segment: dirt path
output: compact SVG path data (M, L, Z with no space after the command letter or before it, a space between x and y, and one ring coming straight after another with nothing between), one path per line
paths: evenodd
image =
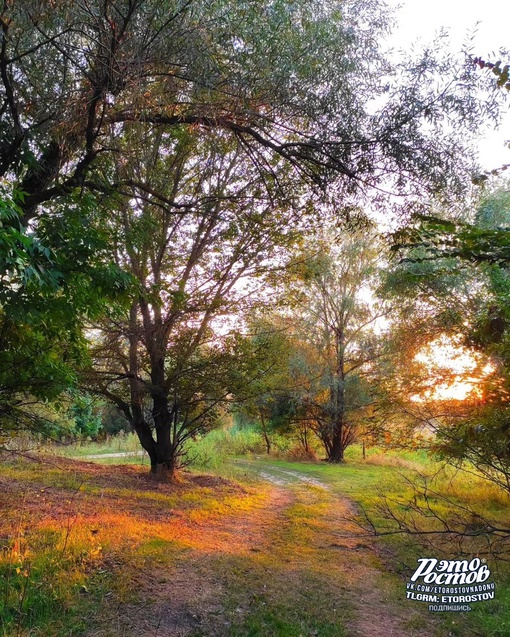
M356 513L356 505L346 497L338 494L332 494L328 485L305 474L264 463L264 468L257 471L260 476L274 484L290 486L298 483L315 486L328 492L331 509L325 517L327 523L318 537L317 550L327 551L336 548L335 562L345 574L346 596L354 612L348 624L349 634L358 637L391 637L428 636L432 634L430 627L424 631L412 627L413 623L419 625L426 621L423 615L419 613L409 604L406 614L402 612L402 606L395 603L391 590L385 580L384 566L377 543L371 538L361 537L360 528L351 520ZM402 586L401 596L406 595Z
M256 471L265 482L267 496L261 505L246 511L235 511L202 521L182 521L174 538L182 544L188 538L182 552L170 563L148 573L140 570L136 580L137 600L129 603L109 603L108 611L86 637L246 637L433 637L432 629L423 630L426 619L416 608L397 599L405 595L403 587L396 593L394 584L387 575L377 546L365 538L360 539L358 530L349 520L354 511L353 502L334 493L328 485L299 472L254 462L247 470Z

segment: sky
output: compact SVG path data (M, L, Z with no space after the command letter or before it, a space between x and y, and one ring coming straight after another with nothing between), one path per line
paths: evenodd
M387 4L395 9L396 24L388 45L397 50L409 51L413 46L429 44L443 27L449 32L452 52L460 52L471 35L473 55L495 62L500 59L505 63L510 63L510 52L506 57L498 54L501 49L510 49L510 0L494 0L487 2L468 0L386 0ZM468 377L474 365L474 359L460 349L444 345L436 347L433 355L429 354L435 365L443 366L460 375L456 381L436 386L433 398L456 399L464 399L476 385L476 380ZM505 140L510 140L510 92L507 112L498 131L484 131L482 140L479 145L479 158L483 170L491 170L510 163L510 149L505 144Z
M467 39L468 34L473 34L473 53L477 56L494 61L500 60L510 63L510 53L505 59L497 55L500 49L510 49L510 2L506 0L494 0L486 2L467 0L386 0L388 5L396 9L397 24L388 43L396 49L408 50L411 46L420 42L425 45L431 42L441 28L446 28L450 34L452 50L460 51ZM490 170L510 162L510 150L505 145L505 140L510 140L510 107L499 130L486 133L479 147L480 159L483 169Z

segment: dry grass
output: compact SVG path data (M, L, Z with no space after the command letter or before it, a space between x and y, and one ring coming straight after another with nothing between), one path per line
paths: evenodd
M0 533L4 548L0 562L5 584L1 597L3 637L82 635L86 637L200 637L294 637L300 634L324 637L341 637L348 622L355 634L364 635L362 608L367 580L377 583L369 603L380 612L378 632L371 626L372 636L415 634L399 628L400 621L384 598L385 576L378 570L376 553L359 545L355 539L338 540L336 532L347 504L339 501L323 488L303 483L282 487L259 482L256 487L213 476L184 473L177 484L156 483L142 469L129 465L112 467L60 458L4 459L0 466Z
M0 541L1 545L0 626L1 637L59 637L66 635L89 637L229 637L343 637L348 626L349 634L364 637L461 634L431 624L430 614L403 601L403 586L380 544L358 536L359 528L352 525L353 504L344 495L350 487L353 496L372 494L390 468L368 463L335 467L321 463L251 463L286 479L282 482L253 482L253 473L241 483L215 476L184 472L178 484L157 483L148 476L147 469L131 465L107 466L61 458L4 458L0 465ZM245 475L250 463L236 464L239 476ZM384 485L402 489L393 479ZM302 478L314 478L315 483L304 482Z

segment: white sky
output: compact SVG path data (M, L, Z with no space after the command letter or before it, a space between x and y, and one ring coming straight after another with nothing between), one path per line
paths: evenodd
M489 2L466 0L386 0L390 7L401 7L396 10L397 25L388 44L397 49L408 50L413 44L429 44L442 27L446 28L450 34L453 51L461 51L469 33L473 35L473 54L492 61L500 59L505 63L510 63L510 57L498 57L499 49L510 49L510 0L493 0ZM489 170L510 162L510 150L505 145L505 140L510 140L510 107L507 116L498 131L488 131L483 142L480 146L480 158L483 168Z

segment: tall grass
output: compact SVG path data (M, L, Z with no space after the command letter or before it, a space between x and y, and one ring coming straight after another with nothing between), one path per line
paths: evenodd
M265 446L260 434L251 428L239 428L235 427L230 429L221 429L213 431L202 437L189 441L186 447L187 456L192 466L205 469L217 469L230 457L265 453Z
M141 451L139 439L135 433L125 433L121 432L115 436L109 436L104 440L100 441L82 440L75 441L69 444L63 443L49 443L44 447L44 451L67 457L82 457L90 455L95 455L115 453L132 453Z
M80 599L82 591L88 591L86 584L89 580L91 572L102 558L102 548L94 536L76 525L76 516L69 515L60 528L38 528L28 531L29 520L22 501L17 527L12 536L4 538L0 559L0 637L21 637L38 634L56 635L84 630L86 626L84 615L87 609L87 598Z
M191 466L203 469L216 469L230 457L256 455L267 456L266 446L261 433L255 426L235 427L216 429L207 434L188 441L185 448L186 455ZM101 441L79 440L68 444L60 443L48 443L41 447L43 451L66 457L82 458L87 456L120 453L134 454L138 452L143 453L136 433L121 433ZM405 451L389 450L382 447L366 448L366 459L362 460L362 445L351 445L346 452L346 462L362 461L371 464L417 469L431 466L431 461L425 451ZM271 457L292 460L306 460L305 455L294 437L271 434ZM127 456L126 458L105 458L101 462L124 463L140 463L140 458ZM311 456L322 457L324 452L318 440L313 443Z
M271 435L271 454L267 454L266 445L261 433L254 427L239 427L235 426L228 429L219 429L195 440L191 440L186 447L186 452L191 466L203 469L217 469L229 458L234 457L255 455L264 457L281 458L293 460L306 458L310 459L314 457L314 450L308 455L300 448L296 440L291 437L274 434Z
M228 429L218 429L207 434L188 441L185 447L186 459L191 466L203 469L214 469L220 467L229 457L233 457L254 454L265 455L265 445L260 433L253 428L240 428L235 427ZM108 454L122 453L133 454L143 451L137 436L133 433L126 434L122 433L114 437L109 437L105 440L96 442L88 440L78 441L68 444L52 443L44 446L43 451L66 457L82 458L105 455L104 459L96 458L102 462L125 463L140 463L142 458L135 456L130 456L114 458L107 458ZM275 438L274 445L277 450L285 449L289 444L283 437Z

